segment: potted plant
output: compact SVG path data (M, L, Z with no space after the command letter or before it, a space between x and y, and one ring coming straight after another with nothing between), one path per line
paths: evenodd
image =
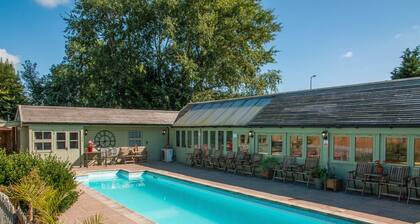
M273 157L268 157L264 159L263 160L257 168L257 172L258 171L260 176L267 179L272 179L273 175L273 170L278 163L277 159L276 159Z
M326 181L327 177L327 170L324 168L322 169L318 167L313 170L312 171L312 177L314 185L316 189L323 189L323 186Z
M332 172L328 172L325 184L325 190L330 189L334 191L338 191L341 187L341 182L340 180L335 178L335 174Z
M378 159L377 161L376 159L375 164L375 173L377 174L381 174L379 175L383 174L384 170L384 168Z

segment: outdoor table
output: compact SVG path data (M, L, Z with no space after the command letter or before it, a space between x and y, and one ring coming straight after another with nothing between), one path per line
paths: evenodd
M99 151L93 151L91 152L86 152L84 153L84 157L85 167L88 167L89 166L89 162L92 161L96 161L99 166L101 163L101 152Z
M380 182L384 176L383 174L379 174L372 173L368 174L365 174L364 187L365 188L368 184L370 189L371 194L373 194L373 189L372 185L377 185L377 192L379 192L379 188Z

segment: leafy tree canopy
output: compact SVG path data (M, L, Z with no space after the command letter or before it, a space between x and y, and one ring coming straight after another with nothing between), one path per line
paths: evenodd
M13 119L15 114L17 105L26 102L23 94L23 88L20 82L20 80L12 64L7 61L3 61L0 57L0 114L0 118L7 119Z
M402 56L401 57L402 61L399 67L395 68L391 73L391 78L394 79L398 79L414 77L420 77L420 45L418 46L412 50L408 48L404 51Z
M43 105L45 100L44 92L45 88L45 81L43 76L40 76L38 71L37 70L37 64L32 62L28 60L26 60L22 65L22 71L20 71L20 76L23 81L23 82L25 89L25 93L28 103L32 105Z
M272 11L263 9L259 0L151 0L76 0L74 9L66 16L67 27L65 32L66 40L66 56L61 64L53 67L50 74L45 81L45 103L55 105L71 105L109 107L179 109L190 101L210 100L243 95L257 95L276 91L280 79L279 70L262 72L262 65L274 62L275 49L267 46L273 39L276 32L280 31L281 27L275 20Z

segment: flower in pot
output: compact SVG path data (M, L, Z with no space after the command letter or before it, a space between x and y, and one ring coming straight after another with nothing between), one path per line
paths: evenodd
M311 175L316 189L322 189L324 184L326 181L328 177L328 174L327 169L323 168L322 170L320 167L318 167L313 170Z
M257 170L259 173L261 177L268 179L272 179L273 175L273 170L278 163L277 159L276 159L272 157L268 157L264 159L263 160L258 167Z
M384 170L384 168L378 159L377 161L376 159L375 164L375 170L376 174L383 174Z

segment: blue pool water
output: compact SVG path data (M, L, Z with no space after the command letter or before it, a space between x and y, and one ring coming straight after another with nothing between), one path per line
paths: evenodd
M110 172L92 173L87 176L78 177L79 181L115 201L157 223L163 224L192 223L198 224L217 223L276 223L289 224L302 223L306 224L325 223L356 223L356 222L306 210L296 208L218 189L184 181L169 177L149 172L134 174L120 171Z

